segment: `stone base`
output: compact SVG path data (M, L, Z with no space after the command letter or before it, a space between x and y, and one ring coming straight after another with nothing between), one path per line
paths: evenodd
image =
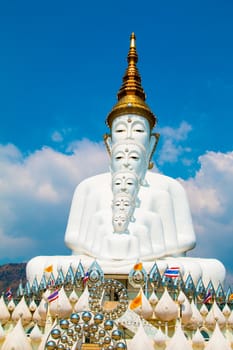
M224 283L225 275L225 269L222 263L215 259L208 259L185 257L167 257L162 259L158 259L155 261L142 261L144 270L145 269L148 274L156 261L156 263L162 276L167 267L177 266L180 268L180 272L185 280L190 273L192 277L195 285L201 277L205 286L207 286L210 280L211 280L216 289L219 283ZM36 276L39 283L46 268L52 264L54 277L56 278L58 271L62 268L64 275L65 275L69 267L71 266L75 272L80 260L85 271L87 271L95 259L92 257L84 255L73 256L38 256L29 261L26 268L26 277L31 284ZM96 260L102 269L105 275L116 275L118 280L125 275L127 277L137 261L127 260L100 260L96 259Z

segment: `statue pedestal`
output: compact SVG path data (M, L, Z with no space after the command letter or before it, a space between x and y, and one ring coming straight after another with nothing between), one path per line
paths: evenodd
M217 288L219 284L224 282L225 276L225 269L222 263L215 259L206 259L186 257L167 257L162 259L157 259L153 261L142 261L144 270L145 269L148 274L156 261L157 266L162 276L167 267L178 266L184 280L191 274L195 286L201 277L206 288L210 281L212 282L214 287ZM95 259L92 257L85 255L74 255L70 256L39 256L32 259L28 262L26 269L27 278L31 284L36 276L39 283L46 268L52 264L54 277L56 278L60 269L66 274L70 266L71 266L75 272L79 262L81 262L85 271L87 271ZM135 260L105 260L96 259L96 260L102 269L105 275L116 275L119 279L123 275L127 276L134 266L137 261Z

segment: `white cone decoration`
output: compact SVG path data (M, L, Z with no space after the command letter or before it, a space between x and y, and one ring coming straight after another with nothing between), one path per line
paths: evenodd
M153 340L154 340L154 344L155 350L160 350L160 349L162 350L166 348L166 342L168 338L167 337L161 330L162 329L158 329L158 330Z
M219 307L217 303L216 302L215 300L212 307L212 311L215 316L216 319L220 328L223 328L226 324L226 319Z
M66 318L69 317L72 312L72 307L66 294L63 287L59 290L59 295L57 299L49 303L49 310L52 317Z
M203 304L200 309L200 314L204 317L206 317L208 313L208 309L206 305L204 304Z
M150 350L154 350L153 343L153 342L147 335L144 330L142 323L140 323L137 332L134 336L128 343L128 350L144 350L142 349Z
M35 311L37 308L37 306L34 300L33 300L30 302L29 309L31 312L35 312Z
M178 316L179 312L178 307L178 305L173 301L166 288L161 298L156 306L154 311L156 316L159 320L165 321L169 322L167 321L175 320Z
M69 300L71 304L75 304L78 300L79 299L77 294L76 294L75 290L73 290L70 295L69 298Z
M43 327L45 325L46 315L45 318L42 318L39 312L39 306L35 311L33 315L33 321L38 324L38 325Z
M30 334L30 337L32 344L37 344L41 342L43 335L37 324L36 324L32 330Z
M0 322L0 341L1 343L4 339L5 341L5 332Z
M88 287L86 286L82 294L77 302L74 307L74 311L77 312L86 311L90 311L89 302L89 294Z
M150 304L153 306L155 306L158 302L159 300L155 292L153 291L150 296L149 299Z
M15 308L12 314L12 320L16 322L17 321L21 318L22 324L25 325L29 324L32 318L32 315L25 301L24 295L20 301Z
M210 330L214 330L216 322L215 316L211 309L210 310L207 315L205 321L205 326Z
M231 347L232 350L233 348L233 335L231 330L229 329L227 329L225 333L224 334L224 335L228 342L230 347Z
M229 317L228 316L228 320L227 323L229 328L233 329L233 310L232 310Z
M142 306L141 315L144 319L148 320L151 319L151 318L153 314L153 309L149 301L143 291L142 292Z
M215 329L205 349L206 350L231 350L230 345L229 347L228 343L220 330L218 323L216 323Z
M4 342L2 346L1 350L32 350L32 348L30 344L30 342L26 335L20 319L19 319L16 325L13 330L9 333L8 333Z
M1 296L0 301L0 321L2 325L3 325L8 322L8 321L10 318L10 312L9 312L4 300L3 296Z
M46 296L44 295L43 294L43 298L42 298L38 307L36 311L34 312L36 313L38 309L38 312L42 320L45 320L47 315L48 304L46 298L45 300ZM32 315L35 316L35 315L36 314ZM33 318L34 320L34 317Z
M180 301L181 303L180 308L181 306L181 310L182 322L183 324L187 324L191 318L192 316L192 309L190 303L188 299L182 291L181 290L178 296L178 302Z
M231 312L231 310L227 304L226 303L222 311L223 315L227 318L230 316Z
M153 314L153 309L149 301L145 295L141 287L140 290L137 296L131 302L129 306L129 308L140 316L147 320L151 318Z
M8 309L11 313L15 308L15 303L13 299L13 297L9 302L7 306Z
M189 329L194 330L195 330L203 324L203 320L201 315L195 304L193 300L192 299L191 306L192 312L192 316L191 318L186 325Z
M174 334L169 343L166 349L167 350L179 350L183 349L188 350L193 350L191 345L184 334L180 323L179 323Z
M203 350L205 346L205 341L200 331L199 330L198 328L194 335L192 339L193 349L194 350Z
M226 320L224 316L218 306L215 300L206 318L205 323L206 327L209 329L213 330L215 327L215 323L218 322L220 328L224 327L226 323Z

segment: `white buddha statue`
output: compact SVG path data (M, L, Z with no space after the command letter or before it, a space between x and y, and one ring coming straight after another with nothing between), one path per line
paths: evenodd
M27 265L27 278L32 281L35 275L41 276L46 265L53 264L54 268L63 267L65 268L71 264L77 265L80 258L86 270L96 258L106 274L128 274L136 260L141 260L145 269L149 271L155 261L162 270L172 264L179 265L184 274L191 273L195 283L200 276L207 283L211 280L216 285L225 279L225 270L222 264L214 259L202 259L186 257L186 252L194 248L196 241L188 202L185 191L179 182L167 176L146 170L152 167L151 159L157 143L159 135L151 132L156 124L156 118L145 102L145 94L141 86L141 80L136 66L137 58L134 33L132 33L128 58L128 66L123 80L123 84L118 94L118 101L108 116L106 121L111 133L105 136L105 142L111 158L111 173L102 174L86 179L77 186L72 202L65 237L65 244L73 251L71 256L38 257L31 260ZM133 209L128 210L123 202L121 216L117 201L120 197L128 200Z
M147 165L145 161L145 151L146 147L152 152L154 145L149 148L149 144L154 142L151 138L150 125L146 118L136 115L127 115L118 116L113 120L112 129L112 139L109 144L113 145L110 149L112 156L111 169L117 172L103 174L87 179L81 184L77 188L73 198L65 239L66 244L72 250L73 254L79 255L85 252L89 255L100 259L106 256L102 249L104 240L112 241L112 252L108 249L107 256L118 257L118 251L124 244L124 239L137 241L137 250L125 251L125 260L141 259L152 260L162 256L177 255L183 255L195 246L195 237L189 208L185 192L179 182L166 176L148 171L145 177L146 168L149 164L151 153L147 154ZM119 237L119 245L114 241L118 238L112 237L113 232L111 218L111 207L114 196L112 189L116 188L116 178L120 181L119 169L123 180L125 167L132 178L139 179L136 185L137 200L140 205L134 209L135 220L129 224L130 237ZM121 120L129 130L125 134L125 143L121 134L118 141L118 132L114 136L115 124ZM132 125L132 120L142 128L128 139ZM138 146L138 134L142 145ZM101 254L96 250L97 245L101 250ZM98 239L102 242L101 246L97 243ZM82 208L89 208L85 212Z

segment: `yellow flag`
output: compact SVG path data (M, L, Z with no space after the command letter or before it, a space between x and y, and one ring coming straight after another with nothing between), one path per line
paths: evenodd
M48 272L49 273L53 272L53 265L51 265L47 266L45 269L44 267L44 272Z
M132 310L136 309L141 306L142 306L142 295L141 290L136 297L130 302L129 308Z
M134 266L134 270L137 271L141 271L143 266L142 267L142 263L140 262L136 263Z

